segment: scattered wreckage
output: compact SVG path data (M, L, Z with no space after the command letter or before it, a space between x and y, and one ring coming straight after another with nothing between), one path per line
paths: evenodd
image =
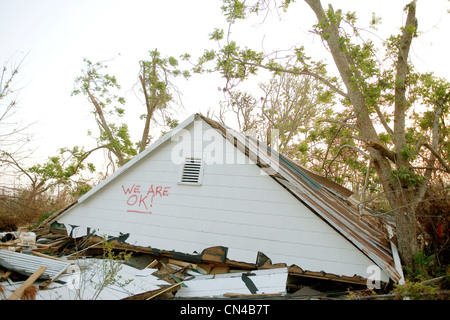
M323 274L304 271L297 267L288 267L282 264L272 265L269 259L260 259L259 265L233 261L226 258L226 248L220 247L209 248L199 255L188 255L175 252L160 251L156 252L149 248L131 246L120 242L116 239L109 241L96 235L77 239L61 234L49 234L45 237L37 237L34 232L20 231L0 234L0 298L8 300L26 299L41 300L119 300L200 299L323 299L329 297L346 296L348 288L364 290L367 280L359 277L339 279ZM107 250L129 254L126 258L117 258L120 254L104 255ZM326 288L327 292L320 291L320 287Z
M247 295L260 296L281 296L285 294L288 273L287 268L221 273L230 269L227 265L216 266L212 263L204 264L196 264L161 256L157 258L144 252L143 248L129 248L136 256L131 255L125 260L107 258L103 255L105 240L97 237L90 239L79 239L80 243L76 244L76 240L66 236L50 241L35 241L23 242L23 235L33 238L34 232L21 232L21 238L14 233L8 233L5 237L9 240L1 243L0 257L2 296L8 300L25 299L48 300L88 300L92 299L105 300L127 300L158 299L170 297L188 298L193 297L221 298L228 297L243 297ZM143 263L151 262L143 267Z

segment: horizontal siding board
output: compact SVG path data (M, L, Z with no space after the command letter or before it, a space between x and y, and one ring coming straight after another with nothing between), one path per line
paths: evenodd
M258 251L263 251L266 255L281 254L286 258L292 255L300 258L305 267L304 259L314 260L329 259L340 263L339 246L334 247L329 244L339 244L339 239L335 235L323 234L312 232L310 237L304 232L296 230L275 230L275 228L265 227L243 226L238 224L211 222L202 224L195 220L196 224L187 225L186 221L192 221L191 217L183 222L180 218L162 219L158 222L156 218L151 225L143 223L146 217L142 215L135 215L143 220L138 223L133 223L128 220L124 222L122 217L112 216L105 210L104 215L109 217L105 219L93 219L87 224L99 228L107 228L110 223L113 229L120 222L122 231L131 230L135 236L140 236L144 243L150 243L153 247L162 248L169 250L180 248L196 250L211 246L220 245L238 249L247 252L251 255ZM325 240L322 244L317 239Z
M168 183L175 184L180 182L180 175L178 171L137 171L131 172L128 179L122 183L116 185L116 190L121 191L122 189L122 185L131 187L133 184L137 185L141 185L142 187L146 187L152 184L170 184Z
M183 197L192 197L191 201L198 203L206 203L220 199L233 200L261 201L265 203L285 203L294 206L298 206L293 198L285 198L285 190L275 190L251 188L244 186L233 187L229 185L225 186L209 186L203 183L201 188L196 188L196 186L184 185L179 185L176 183L164 183L164 181L153 179L151 181L137 180L133 180L128 183L116 186L100 197L106 201L117 199L118 200L132 194L132 192L124 192L124 190L134 187L139 187L140 191L139 195L147 196L149 189L153 186L154 191L157 186L167 187L170 188L167 193L169 203L178 199L187 200Z
M270 255L276 254L280 256L286 257L290 256L303 259L332 261L337 262L342 262L340 251L333 248L307 245L298 243L280 242L276 242L262 238L255 238L248 236L237 237L226 233L216 233L204 231L195 231L174 227L168 230L164 230L155 226L149 226L140 231L137 228L128 241L133 243L139 238L146 244L149 240L154 248L169 250L175 250L179 251L181 247L188 253L198 252L207 247L221 245L232 249L236 248L242 252L248 253L248 257L255 257L256 252L261 251ZM257 261L250 261L246 260L246 262L254 263ZM273 261L276 262L289 262L287 261ZM100 231L109 229L99 229ZM245 245L243 247L243 241L245 241Z
M153 200L153 207L148 209L152 211L152 216L161 216L168 217L173 216L182 219L215 220L233 222L248 225L265 225L274 227L291 226L294 224L300 227L306 224L301 230L319 231L325 226L323 222L315 217L308 214L307 209L290 206L280 209L281 203L277 202L269 203L270 202L244 201L222 198L216 198L212 201L208 203L200 202L195 202L196 197L188 196L179 196L179 200L167 201L163 198L157 198ZM90 214L98 215L100 219L107 219L110 215L115 214L122 215L127 214L126 210L134 207L127 207L126 200L119 198L108 198L89 206ZM330 229L325 227L330 233L334 232Z
M156 231L155 228L161 230L160 235L171 231L184 229L192 232L209 233L221 235L228 234L234 237L262 239L277 242L298 242L306 244L321 246L328 246L334 248L338 248L338 244L342 241L339 236L320 225L320 223L316 225L315 230L310 226L318 220L310 219L288 219L289 224L279 224L279 227L270 224L270 219L264 222L254 223L247 222L231 221L225 217L203 215L201 218L188 213L184 216L180 215L176 216L172 215L150 215L135 213L119 213L99 208L94 209L83 210L84 214L78 216L90 225L100 227L114 226L120 223L123 231L128 230L138 234L141 229L143 234L150 233L154 235Z
M183 211L174 212L169 210L163 211L162 215L176 217L174 218L182 220L211 221L215 221L225 223L230 223L239 224L249 228L256 226L268 227L280 229L299 228L302 230L312 232L323 232L323 222L319 220L306 216L280 216L275 222L272 214L264 214L248 211L243 207L241 211L215 210L213 211L207 208L183 208ZM324 229L329 233L330 233L329 229Z
M168 249L177 248L180 244L184 242L184 247L188 247L192 250L199 248L220 245L226 246L250 252L255 252L263 250L266 255L276 254L286 256L292 255L303 258L319 259L324 256L328 259L337 262L341 261L340 252L339 239L327 234L322 234L321 238L325 240L328 236L329 240L322 243L309 240L314 239L314 232L311 237L304 233L294 230L282 230L282 233L269 233L273 228L266 227L263 231L261 227L250 229L244 226L225 224L216 222L203 225L199 224L192 224L188 225L177 219L170 220L162 219L155 221L151 225L141 224L134 224L130 222L122 222L122 227L123 231L128 229L133 231L133 236L140 236L144 243L152 243L154 247L158 247L159 243L163 244ZM98 220L89 222L91 226L108 229L110 222L113 226L123 220L119 219L116 221L111 219L100 224ZM334 241L335 247L329 245L329 241ZM286 235L285 238L280 238L280 234Z
M222 174L215 174L210 172L204 172L206 173L203 180L203 185L208 186L216 186L227 187L237 189L241 188L246 189L263 190L267 191L268 190L275 192L277 192L267 184L267 176L262 175L254 176L237 176Z

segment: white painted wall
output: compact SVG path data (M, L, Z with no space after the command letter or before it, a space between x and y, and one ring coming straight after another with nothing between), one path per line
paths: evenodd
M275 263L295 264L305 270L318 271L348 276L359 275L368 278L367 267L375 264L343 237L313 213L258 167L247 159L218 133L214 134L208 124L202 121L188 127L180 133L191 137L195 146L192 150L182 145L176 136L159 147L107 184L100 190L69 210L57 220L62 224L79 226L77 235L85 235L87 227L112 236L130 233L127 243L186 253L201 253L203 249L213 246L224 246L229 248L228 259L254 263L260 250ZM202 186L180 185L183 152L202 157L205 162ZM244 164L231 163L223 164L214 163L214 149L219 152L224 149L223 160L235 154ZM160 193L151 200L151 194L145 198L152 185L154 191L161 186ZM125 194L124 190L130 189L135 186L132 193ZM382 280L387 282L387 277L382 271ZM128 212L128 210L147 212L151 213Z

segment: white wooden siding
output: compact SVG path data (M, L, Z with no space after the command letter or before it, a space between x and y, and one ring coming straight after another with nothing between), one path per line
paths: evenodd
M92 196L68 210L58 221L67 225L81 226L76 230L84 235L86 227L114 236L129 233L128 243L138 245L187 253L200 253L203 249L213 246L228 246L228 259L254 263L259 250L276 263L294 264L306 270L319 271L349 276L358 275L367 277L367 267L374 264L364 254L301 203L247 158L244 164L229 163L225 164L204 163L202 186L180 184L182 161L172 161L173 149L181 158L179 139L172 139L163 144L102 188ZM190 130L190 136L195 138L192 156L201 156L206 161L212 160L202 150L220 150L225 146L224 157L232 158L231 152L238 153L242 163L243 155L223 138L204 142L197 138L210 133L210 127L204 122L186 127ZM155 196L152 203L150 197L144 198L151 185L154 189L159 186L168 188L166 196ZM123 190L131 187L141 186L130 203L137 199L134 207L126 204L132 194L125 194ZM126 212L127 210L146 211L151 213ZM138 204L140 199L145 199L139 208ZM383 280L387 279L383 272Z

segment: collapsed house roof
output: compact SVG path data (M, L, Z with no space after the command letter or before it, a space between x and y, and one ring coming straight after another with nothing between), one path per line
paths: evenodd
M395 282L401 281L403 277L395 246L389 239L384 225L379 220L366 216L362 217L357 208L350 202L351 191L307 170L251 137L247 136L199 114L194 114L172 131L168 133L99 184L50 222L65 221L64 217L80 204L87 203L98 193L105 189L115 181L126 175L129 170L159 149L180 131L189 127L196 121L202 121L218 132L225 139L249 158L273 180L334 230L346 239L370 260L379 267ZM177 248L159 248L157 249L173 250L177 251ZM324 269L314 271L328 273L325 267ZM72 220L69 224L78 226ZM147 246L154 246L151 242ZM90 228L89 224L84 226Z
M389 274L394 281L398 282L403 277L396 266L393 258L392 247L386 239L379 221L369 218L363 219L355 207L350 205L348 198L352 195L351 191L337 184L315 174L303 168L296 163L266 146L253 138L233 130L217 122L202 116L204 120L221 131L225 137L231 138L229 132L236 138L235 142L237 147L248 153L250 158L257 160L258 165L266 169L270 176L286 188L300 201L304 203L340 233L346 237L379 266ZM276 173L275 174L269 164L274 163L273 153L276 159L279 159ZM264 158L265 154L270 156Z

